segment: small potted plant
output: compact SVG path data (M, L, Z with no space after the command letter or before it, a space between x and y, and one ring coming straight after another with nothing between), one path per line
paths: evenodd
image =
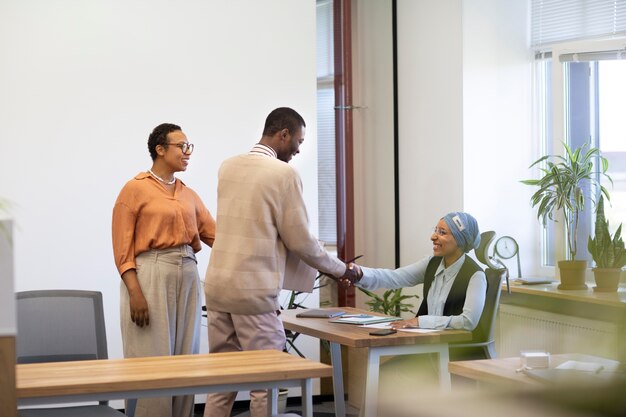
M595 237L589 236L588 243L588 249L596 265L593 269L596 286L593 291L604 292L612 292L617 291L618 286L622 269L626 264L626 250L621 235L622 224L620 224L612 238L609 231L609 223L605 216L604 209L604 200L602 195L598 203L595 224Z
M402 312L411 312L415 314L411 309L415 306L412 304L404 302L411 298L420 298L416 295L402 295L402 288L386 290L381 297L375 293L362 288L358 289L371 298L365 303L370 307L370 311L378 312L388 315L399 317Z
M577 235L580 213L584 210L586 201L584 190L591 190L592 186L596 186L600 189L600 193L610 200L608 192L599 182L597 178L601 175L607 178L612 183L611 179L606 173L608 169L608 162L601 154L599 149L591 146L587 143L573 150L564 142L565 156L555 155L545 155L533 163L529 168L539 165L545 161L546 167L540 167L541 175L539 179L522 180L523 184L540 187L531 197L531 205L538 208L537 216L545 227L548 220L556 221L555 216L558 212L562 213L565 224L568 260L562 260L558 262L560 272L561 282L558 289L571 290L586 289L585 280L585 275L587 264L585 260L576 260L577 248ZM597 158L598 166L593 165Z

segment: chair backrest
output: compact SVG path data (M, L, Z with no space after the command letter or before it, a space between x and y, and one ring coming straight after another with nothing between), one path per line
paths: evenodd
M17 292L17 334L16 341L17 363L55 362L60 361L100 359L108 359L102 293L95 291L71 290L37 290Z
M485 272L487 283L487 290L485 304L478 324L472 333L473 337L471 343L482 343L489 342L494 340L496 318L501 292L501 288L503 280L506 276L507 271L505 268L499 269L486 268Z

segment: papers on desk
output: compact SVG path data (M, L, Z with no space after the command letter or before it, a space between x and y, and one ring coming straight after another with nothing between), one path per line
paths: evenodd
M432 329L412 328L400 328L402 329L398 329L398 331L408 332L415 333L430 333L440 331L436 329Z
M395 321L402 320L401 318L397 317L392 317L376 316L364 314L356 314L354 315L348 314L336 319L331 320L331 322L336 323L364 325L382 323L387 323Z
M568 369L580 371L597 373L603 370L605 368L602 364L590 362L584 362L572 360L568 360L555 368L556 369Z
M392 327L391 326L388 321L383 323L365 324L360 326L360 327L376 329L389 329Z
M429 333L436 332L439 330L432 329L410 328L403 328L401 329L396 329L399 331L415 333ZM367 324L360 326L362 327L376 329L390 329L391 325L387 322L383 323Z
M546 382L562 384L592 385L596 383L610 383L626 381L626 373L619 370L619 362L606 360L602 362L604 363L569 360L554 368L548 369L527 369L523 371L529 377Z
M296 314L296 317L301 318L331 318L341 316L345 314L345 311L341 310L333 309L308 309Z

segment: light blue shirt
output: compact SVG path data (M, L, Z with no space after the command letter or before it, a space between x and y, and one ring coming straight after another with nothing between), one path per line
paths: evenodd
M487 287L486 277L483 271L476 271L470 279L462 312L460 315L448 316L443 315L444 306L453 283L465 260L465 253L455 262L445 269L443 259L435 273L435 277L428 293L428 315L419 316L419 328L436 329L463 329L471 331L477 326L484 307ZM369 290L374 290L380 288L388 288L393 289L413 286L424 283L425 274L427 266L432 257L430 256L410 265L393 270L389 269L361 267L364 275L356 285Z

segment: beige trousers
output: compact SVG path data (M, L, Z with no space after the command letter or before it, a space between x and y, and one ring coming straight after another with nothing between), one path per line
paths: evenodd
M174 355L198 353L200 344L201 302L200 284L195 255L191 247L184 246L162 250L153 250L140 254L136 259L138 281L148 304L150 324L142 328L134 324L130 317L129 296L125 284L121 282L120 293L120 315L124 354L125 358L168 355ZM191 417L194 405L194 396L184 396L137 399L134 417Z
M252 350L266 350L273 349L283 351L285 344L285 332L281 321L276 312L254 315L242 315L218 312L208 310L208 327L209 349L210 353ZM208 394L205 408L204 417L229 417L237 394L235 391L230 393L222 393ZM267 390L250 391L250 417L267 417Z

